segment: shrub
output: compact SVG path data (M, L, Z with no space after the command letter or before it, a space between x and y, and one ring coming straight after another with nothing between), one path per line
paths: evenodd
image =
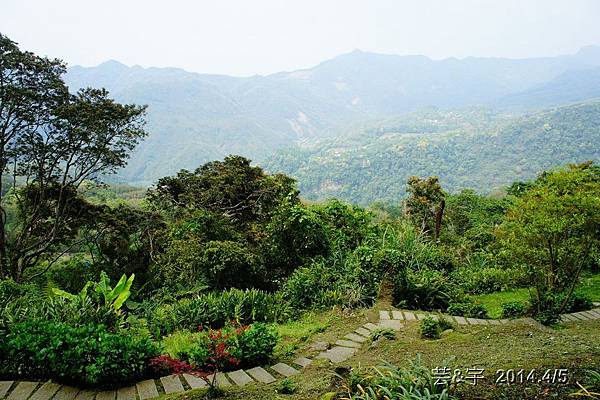
M276 346L279 340L279 336L274 328L264 323L255 323L247 327L241 327L236 330L237 335L234 335L232 339L235 357L241 360L242 366L253 366L262 365L270 361Z
M294 394L297 390L297 386L294 382L294 381L289 378L285 378L278 382L276 389L277 392L283 394Z
M241 290L234 289L217 293L203 294L191 299L182 299L172 304L159 307L151 314L150 327L154 334L161 335L184 329L195 331L200 327L220 328L230 321L235 321L241 324L246 324L254 322L279 322L287 320L292 315L292 311L287 303L280 294L271 294L255 289Z
M449 329L454 329L454 324L448 319L441 315L440 314L438 324L439 322L440 330L443 332Z
M526 307L522 302L518 301L508 301L510 302L505 302L501 304L502 310L502 318L516 318L525 315L526 311Z
M422 337L427 338L434 339L438 339L441 333L441 329L440 324L436 320L429 316L420 321L420 332Z
M450 304L447 309L447 312L452 315L461 316L471 318L488 318L488 311L484 304L474 302L468 298L463 298L451 303Z
M396 334L394 330L390 328L377 328L371 332L370 337L371 341L376 341L382 338L392 340L396 339Z
M355 372L350 373L349 381L346 388L351 400L397 399L432 400L448 400L457 399L450 394L451 389L448 382L442 385L436 384L436 380L431 369L427 368L421 364L419 354L416 360L411 362L410 366L406 368L400 368L390 364L386 364L374 369L374 373L363 374Z
M3 375L16 378L25 377L29 379L50 379L71 384L89 385L110 385L128 383L146 376L149 359L157 355L157 347L147 338L138 338L125 335L110 333L103 325L88 325L73 327L63 323L51 321L28 321L14 325L0 341L1 369Z
M474 268L470 267L461 267L452 272L452 281L458 284L465 292L473 294L481 294L490 293L507 289L515 286L519 283L517 270L493 267Z
M593 308L593 304L591 298L585 294L578 292L574 292L569 299L567 303L565 308L564 313L570 313L589 310ZM564 298L563 296L558 296L557 300L560 304Z
M410 308L427 310L442 309L446 309L453 295L455 289L448 280L444 272L427 268L416 271L406 269L396 274L394 293L394 301L397 306L405 306Z

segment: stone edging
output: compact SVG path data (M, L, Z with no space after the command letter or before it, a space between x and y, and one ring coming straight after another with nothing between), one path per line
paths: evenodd
M157 398L161 394L181 393L189 390L207 387L206 381L188 374L166 376L155 380L151 379L139 382L134 385L115 390L98 392L79 389L50 382L8 381L0 381L0 399L13 400L141 400ZM428 316L436 319L443 314L395 310L380 310L378 324L367 323L336 341L334 347L327 349L323 348L314 359L326 359L333 363L339 363L345 361L354 355L369 338L371 332L379 328L388 328L398 331L402 329L404 322L416 322ZM279 363L269 367L260 367L217 374L216 379L217 386L224 387L235 385L243 386L249 383L259 383L270 384L283 377L289 377L299 374L301 370L312 363L311 358L299 357L293 361L294 367L284 363ZM507 319L482 319L443 315L451 321L461 325L500 325L515 322L538 323L531 318ZM595 308L591 310L562 315L560 319L564 322L574 322L600 319L600 303L594 303Z

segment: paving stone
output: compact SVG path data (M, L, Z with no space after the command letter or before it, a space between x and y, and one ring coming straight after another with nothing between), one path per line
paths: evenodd
M41 386L32 396L29 400L48 400L52 398L56 392L60 389L60 385L52 382L48 381ZM0 393L0 397L4 397L1 395Z
M228 373L228 376L235 384L239 386L243 386L254 381L245 371L240 369L240 370L233 371Z
M595 308L595 309L589 311L597 317L595 318L600 318L600 309Z
M378 326L372 323L367 323L363 325L364 328L370 331L373 331L377 329L378 327Z
M500 325L500 324L499 320L493 319L489 320L488 319L489 324L496 325Z
M338 340L334 343L337 345L347 347L356 348L360 348L361 346L361 344L348 340Z
M324 351L328 349L329 347L329 343L327 342L319 341L321 342L316 342L312 344L308 347L309 350Z
M420 314L415 314L415 315L418 320L422 320L428 315L422 314L418 313Z
M286 377L290 377L291 376L296 375L300 372L286 364L282 363L279 363L271 367L273 370ZM328 350L327 352L331 351L332 350Z
M436 321L439 321L439 317L437 315L429 314L431 315L426 315Z
M478 319L472 318L467 317L466 320L467 320L469 324L473 325L477 325L479 324L477 320Z
M415 315L411 312L404 311L403 313L407 321L412 321L416 320L416 319Z
M380 310L379 313L379 318L382 320L388 320L390 319L390 315L389 311L384 310Z
M311 364L312 362L313 361L309 359L304 357L300 357L293 361L293 363L300 366L304 368Z
M96 400L115 400L116 396L116 391L101 391L103 392L99 392L96 396Z
M257 381L263 383L267 384L272 383L276 381L276 378L274 377L268 372L264 369L260 367L257 367L249 369L246 372L253 378Z
M140 400L143 400L155 398L159 396L155 381L151 379L145 380L137 383L136 385Z
M564 314L562 315L561 316L561 320L564 321L572 322L574 321L578 321L578 319L568 314Z
M366 337L369 337L371 332L367 329L362 327L360 327L356 329L355 332L356 333Z
M208 386L207 382L203 379L193 375L187 374L183 374L183 377L185 381L192 389L195 389L204 388ZM139 387L138 390L139 392Z
M224 387L231 386L231 383L227 378L225 374L221 372L220 372L216 374L215 381L215 385L218 387ZM207 377L209 381L213 381L214 374L212 374Z
M325 359L329 359L331 362L336 363L342 362L346 360L352 356L352 355L358 350L354 348L342 347L337 346L329 350L318 355L316 358Z
M59 391L55 394L54 400L73 400L80 390L77 388L66 386L62 386Z
M16 386L6 400L24 400L28 398L38 385L38 382L19 382L17 386Z
M389 328L398 331L403 327L403 324L398 320L381 320L379 324L382 328Z
M567 314L570 316L575 319L579 321L584 320L585 320L584 317L581 316L577 313L570 313L572 314Z
M75 398L75 400L93 400L95 397L96 396L96 392L85 390L83 390L79 392Z
M502 319L498 320L500 323L501 324L506 324L510 322L510 320L508 319Z
M475 319L479 324L484 325L489 325L489 323L487 319Z
M183 392L184 390L183 386L180 380L178 375L168 375L170 376L161 377L160 380L164 389L167 394Z
M0 381L0 398L1 398L5 397L13 383L13 381Z
M587 316L592 320L599 318L594 314L589 311L582 311L581 313Z
M125 387L117 389L117 400L136 400L136 391L135 386L128 386L130 387Z
M343 337L349 339L358 343L362 343L366 341L368 339L364 337L353 333L350 333L346 335Z
M600 302L592 302L593 306L595 307L599 307L600 306Z
M459 325L466 325L468 324L465 318L461 316L453 316L453 317Z
M392 315L392 319L401 320L405 319L404 318L401 312L402 311L394 310L393 310L391 311Z

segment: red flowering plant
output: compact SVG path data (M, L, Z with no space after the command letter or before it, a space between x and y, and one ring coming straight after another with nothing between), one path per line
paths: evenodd
M167 355L156 357L150 361L150 366L156 373L167 374L177 374L188 373L204 380L212 388L214 388L217 372L230 369L240 364L240 360L236 356L235 342L235 337L248 328L231 323L230 327L216 330L210 329L206 334L201 336L199 343L187 355L189 362L182 361L171 357Z

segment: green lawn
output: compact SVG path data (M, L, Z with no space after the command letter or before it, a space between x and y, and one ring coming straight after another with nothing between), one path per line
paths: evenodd
M487 307L490 318L501 318L502 310L501 304L510 301L521 301L529 304L530 297L529 290L524 288L520 289L516 289L500 292L496 292L487 294L471 296L474 300L483 304ZM592 301L600 302L600 274L590 274L583 277L581 282L577 289L577 292L587 295Z
M496 318L494 319L502 318L502 303L510 301L521 301L529 304L530 295L528 289L515 289L513 290L472 296L475 301L481 303L486 306L490 318Z

